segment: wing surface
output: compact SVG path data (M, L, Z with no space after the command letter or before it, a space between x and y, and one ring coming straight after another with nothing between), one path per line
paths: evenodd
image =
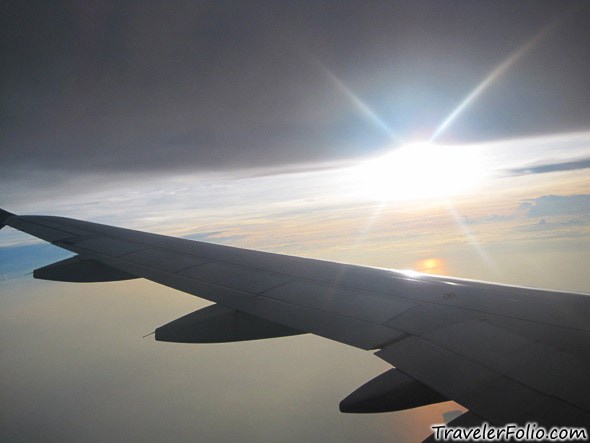
M2 211L0 222L73 252L82 260L91 260L129 275L144 278L213 301L222 306L300 331L308 332L360 348L378 350L377 355L396 367L400 372L470 409L470 416L496 424L533 421L546 425L590 425L590 295L542 290L450 278L411 274L385 269L364 267L243 249L159 235L60 217L36 216L18 216Z

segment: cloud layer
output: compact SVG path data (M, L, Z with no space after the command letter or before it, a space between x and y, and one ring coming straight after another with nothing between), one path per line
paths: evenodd
M147 7L132 2L83 2L79 3L5 2L1 13L3 78L0 145L3 171L32 175L31 171L149 171L167 169L190 171L223 170L326 161L361 156L400 143L396 139L428 138L468 93L505 58L554 19L573 7L577 10L535 46L473 103L442 136L440 141L476 141L587 128L590 117L589 66L586 55L590 40L587 30L590 8L582 2L475 2L468 5L436 1L367 3L359 2L168 2Z

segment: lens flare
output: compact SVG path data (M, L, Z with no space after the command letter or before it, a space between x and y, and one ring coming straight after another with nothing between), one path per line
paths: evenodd
M482 82L478 84L448 116L437 129L430 139L431 143L452 124L452 123L462 112L466 108L495 81L528 52L556 28L564 22L572 13L572 11L567 12L547 25L512 53L490 72Z
M395 141L400 141L399 137L385 121L373 110L364 102L330 70L324 65L318 62L318 65L323 72L330 80L360 112L365 118Z

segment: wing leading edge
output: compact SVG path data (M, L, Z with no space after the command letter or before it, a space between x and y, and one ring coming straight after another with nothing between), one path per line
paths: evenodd
M308 332L364 349L378 350L377 355L397 368L397 372L385 375L355 392L344 404L344 409L368 412L377 409L397 410L451 398L469 409L469 422L484 420L496 425L533 421L546 426L555 425L590 426L590 303L589 295L509 286L443 277L410 275L406 273L242 249L136 231L67 218L42 216L19 216L0 210L0 225L8 225L77 254L67 265L41 267L40 276L56 268L71 277L65 281L102 281L106 279L143 278L216 302L217 320L211 320L211 313L195 314L190 319L207 339L246 337L260 338ZM184 319L182 332L169 328L164 331L191 338ZM392 402L389 409L387 397L404 395L411 400ZM75 277L81 266L85 267L86 277ZM232 331L221 331L219 324L232 325Z

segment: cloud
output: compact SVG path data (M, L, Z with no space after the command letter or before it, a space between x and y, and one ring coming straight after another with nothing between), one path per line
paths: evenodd
M519 226L517 229L521 231L531 232L548 231L553 231L573 227L577 227L588 226L588 223L582 220L574 219L568 220L564 222L548 222L544 219L540 219L537 223L530 225Z
M520 203L518 209L522 210L527 212L528 216L533 217L558 216L574 214L581 214L585 215L590 214L590 194L583 194L579 195L571 195L567 196L553 195L548 195L537 198L533 200L525 201Z
M514 215L508 215L494 214L494 215L487 217L483 219L489 222L500 222L509 221L514 219Z
M462 216L462 220L465 225L476 225L484 223L488 223L505 222L513 220L515 217L514 215L496 214L492 214L494 215L478 217L474 218L466 216Z
M521 168L510 169L506 171L507 174L513 176L533 174L540 174L552 172L566 171L587 169L590 168L590 157L585 159L563 162L551 163Z
M223 233L223 231L213 231L209 232L205 232L193 234L184 237L192 240L204 240L213 236L215 236Z
M3 32L3 82L1 130L2 173L30 177L56 171L63 175L82 172L225 171L357 158L396 145L358 105L362 102L402 139L429 137L461 100L505 58L571 5L558 2L477 2L468 8L448 2L423 1L368 4L361 2L280 2L271 7L265 2L191 2L146 8L132 3L98 2L91 9L69 2L58 6L42 2L12 2L3 6L0 22ZM587 32L588 8L583 8L563 26L558 27L494 84L493 94L484 93L449 129L439 141L466 142L584 129L590 119L590 101L587 79L590 75L585 55L590 39ZM334 79L352 91L346 94Z

